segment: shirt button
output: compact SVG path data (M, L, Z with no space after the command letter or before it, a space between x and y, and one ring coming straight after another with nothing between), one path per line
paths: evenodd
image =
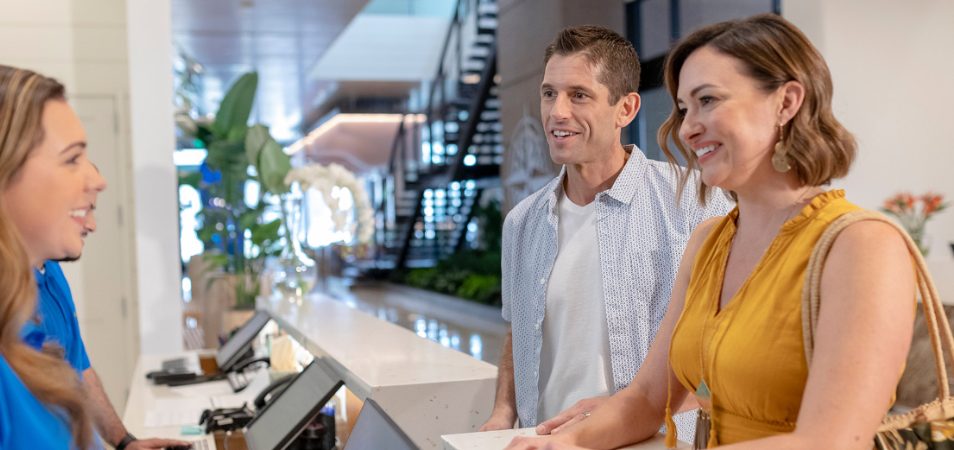
M545 278L541 278L539 281L539 282L541 285L545 284Z
M541 325L539 322L536 325L535 323L535 327L538 331L540 329Z

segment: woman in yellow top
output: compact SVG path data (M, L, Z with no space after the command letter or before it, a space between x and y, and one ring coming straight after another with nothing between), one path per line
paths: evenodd
M665 141L671 137L690 168L701 168L702 196L708 186L721 188L734 194L739 206L727 216L702 223L690 238L674 286L670 307L647 359L631 385L589 411L569 411L556 420L574 417L548 437L515 439L509 449L614 448L651 438L665 421L669 391L676 406L692 393L712 418L708 445L737 449L871 449L876 428L890 406L910 342L914 317L914 272L902 237L890 225L865 221L850 226L837 237L822 274L820 314L810 371L807 366L802 342L801 293L807 261L818 238L831 221L856 207L844 199L844 191L826 191L821 187L846 174L855 154L855 140L831 114L832 85L828 68L820 54L797 28L778 16L764 15L707 26L686 37L669 53L664 76L675 108L659 132L659 140L670 159L674 158Z

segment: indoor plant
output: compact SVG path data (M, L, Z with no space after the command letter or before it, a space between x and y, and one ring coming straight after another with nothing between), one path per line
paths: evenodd
M183 177L182 182L194 185L202 196L202 208L198 215L199 226L196 231L206 250L204 256L209 265L235 277L235 303L237 307L252 307L258 291L259 276L264 266L265 257L282 253L282 221L279 215L272 219L266 219L269 206L266 195L280 196L288 190L283 180L290 169L289 158L263 125L247 126L257 88L258 76L254 71L241 76L228 90L213 120L179 119L180 127L200 142L207 152L206 160L201 164L199 173ZM254 180L261 186L257 198L247 199L245 195L247 183Z
M916 243L923 256L927 256L929 250L925 237L925 224L934 215L945 209L949 205L944 202L943 195L929 192L918 197L906 192L901 192L887 199L881 209L884 212L896 217L902 226Z

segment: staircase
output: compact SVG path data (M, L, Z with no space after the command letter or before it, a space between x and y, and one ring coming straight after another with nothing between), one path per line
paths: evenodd
M378 250L371 268L386 272L398 269L428 267L465 246L477 229L471 216L484 188L499 185L499 170L503 155L499 100L497 96L496 45L497 11L495 0L458 0L456 12L447 33L438 70L433 80L422 85L416 103L412 97L408 112L399 126L392 148L388 173L381 188L382 194L376 205Z

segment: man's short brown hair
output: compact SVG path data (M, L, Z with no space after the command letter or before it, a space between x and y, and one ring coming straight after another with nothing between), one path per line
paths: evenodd
M617 33L605 27L588 25L564 28L546 49L544 63L547 64L553 55L567 56L581 52L597 70L597 80L610 90L610 104L616 104L620 98L632 92L637 92L640 75L640 66L636 52L632 44Z

